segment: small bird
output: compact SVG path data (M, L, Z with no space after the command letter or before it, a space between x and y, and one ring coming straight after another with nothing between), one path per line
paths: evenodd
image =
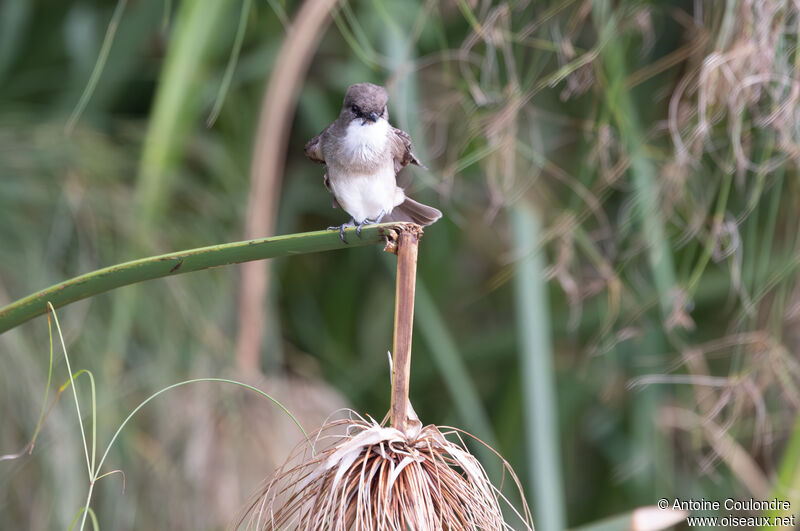
M305 155L313 161L327 166L324 181L325 187L334 196L333 207L341 206L352 218L340 226L328 227L329 230L339 230L341 239L347 244L343 230L354 225L359 236L364 225L390 221L409 221L425 226L432 224L443 215L438 209L419 203L406 196L403 189L397 186L396 176L406 165L413 164L424 167L412 152L410 135L389 123L387 106L388 94L383 87L368 83L359 83L348 87L339 117L305 145Z

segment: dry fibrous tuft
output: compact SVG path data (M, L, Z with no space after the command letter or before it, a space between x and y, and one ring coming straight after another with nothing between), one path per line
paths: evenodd
M796 73L797 24L800 19L800 5L796 2L746 0L742 2L726 2L724 10L700 10L697 15L705 18L710 37L705 47L697 50L688 73L677 86L670 104L670 130L675 147L677 170L695 164L705 152L728 171L770 172L788 160L797 161L800 154L800 118L797 110L800 99L800 85ZM773 147L765 153L752 137L753 130L768 132L772 138ZM720 146L728 143L732 151L732 161Z
M265 487L254 496L237 523L237 528L265 530L281 529L388 530L428 529L470 530L533 529L531 517L523 498L521 513L508 504L520 523L513 527L504 521L500 502L508 503L499 490L491 484L481 464L465 448L457 431L419 425L408 433L370 421L349 419L331 422L319 430L316 441L333 443L315 455L308 445L299 447L287 463ZM516 476L504 461L510 476L516 482ZM456 436L459 444L447 439Z

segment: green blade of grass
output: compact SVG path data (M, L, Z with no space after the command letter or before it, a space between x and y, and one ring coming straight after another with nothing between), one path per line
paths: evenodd
M8 0L0 4L0 80L4 79L7 72L17 55L23 47L24 40L20 38L26 31L33 11L33 5L25 0Z
M156 398L170 390L190 384L206 382L230 384L244 388L254 392L268 399L288 415L303 435L311 450L312 456L316 455L314 445L307 433L298 420L282 403L269 394L254 386L234 380L224 378L212 377L206 377L182 381L168 386L154 393L134 408L120 425L110 440L102 457L97 465L96 474L100 471L113 445L126 425L143 407Z
M606 45L602 48L596 70L599 79L604 81L605 102L624 147L630 159L630 165L627 172L634 192L635 215L642 240L646 246L646 255L660 310L661 326L651 325L644 332L643 337L653 364L663 360L663 355L655 354L664 351L666 335L678 336L681 330L665 331L667 322L674 311L677 284L673 256L661 206L662 196L658 178L658 172L648 151L641 111L626 84L632 45L630 39L620 33L619 11L624 9L606 0L598 0L592 4L592 17ZM642 501L654 495L657 486L663 488L672 483L672 459L669 452L669 446L660 434L654 421L662 397L660 389L653 387L640 394L633 407L635 452L645 465L637 474L636 492Z
M48 301L46 305L48 310L52 314L70 377L67 383L62 386L62 390L67 386L72 388L82 438L89 472L89 487L84 508L76 514L69 528L73 528L78 519L82 515L79 531L83 530L86 521L87 515L91 515L94 529L98 529L96 518L90 506L95 485L98 480L118 471L124 475L120 470L115 470L101 474L100 471L113 445L122 431L132 418L146 405L158 397L170 390L190 384L205 382L224 383L235 385L252 391L268 399L289 416L302 433L311 450L313 456L315 452L314 446L307 433L295 416L280 402L270 395L254 386L241 382L224 378L210 377L187 380L170 385L152 394L131 411L118 428L110 440L102 457L95 468L96 446L96 411L97 401L93 374L88 370L82 369L73 374L71 368L68 352L64 341L58 318L52 303ZM85 373L90 379L92 392L91 396L92 410L92 456L90 461L79 401L75 386L75 379ZM50 333L52 342L52 327L48 326Z
M566 524L557 415L558 409L555 386L555 375L551 342L550 316L544 272L546 265L539 243L541 236L541 224L535 212L525 205L517 204L511 210L511 222L516 261L514 282L515 288L517 330L520 342L520 368L524 391L523 398L525 406L525 427L529 458L529 476L534 488L534 505L536 512L536 528L545 531L558 531L566 528Z
M799 513L797 508L800 504L800 416L797 416L791 436L787 444L780 462L777 480L769 499L787 500L791 506L788 511L776 509L764 512L764 516L768 516L773 523L777 517L783 518ZM761 529L774 529L771 525Z
M622 39L609 39L601 52L603 74L606 78L605 97L630 160L629 171L636 196L637 213L647 247L647 255L654 283L658 293L662 317L667 318L673 310L674 290L676 283L672 254L659 207L661 201L656 170L646 150L643 133L638 113L625 82L627 76L626 53ZM603 35L614 35L618 33L617 22L608 2L599 2L594 5L594 18Z
M152 236L158 233L158 225L163 222L174 184L180 172L182 157L201 112L210 66L219 41L217 26L223 22L233 0L185 0L178 4L169 44L162 68L143 145L134 196L134 214L136 221L131 256L151 253ZM134 321L138 301L134 292L128 292L114 307L110 318L108 350L123 353Z
M85 372L90 377L92 391L93 419L93 429L94 427L94 407L96 403L96 398L94 378L91 372L87 371L80 371L73 373L63 338L58 320L53 307L51 303L47 302L46 307L48 311L52 311L59 337L65 357L65 361L69 375L69 384L73 394L79 426L84 449L89 479L90 483L94 478L94 448L92 452L92 459L89 458L89 452L82 415L75 385L75 379Z
M56 308L113 289L138 282L225 265L255 260L374 244L382 241L386 230L396 225L390 223L364 227L359 238L352 228L346 232L349 244L342 242L337 231L319 231L286 235L210 246L145 258L111 266L67 280L12 303L0 310L0 333L45 313L48 300Z
M172 0L164 0L162 19L161 30L165 34L169 27L172 10Z
M186 0L180 3L175 21L175 26L162 71L143 147L136 193L137 213L142 234L147 234L161 216L168 201L170 189L176 175L175 171L188 138L200 112L208 63L215 49L218 32L215 27L222 19L231 0Z
M418 279L416 290L416 326L425 340L436 363L461 421L466 428L490 447L498 448L497 439L490 420L473 380L462 358L459 354L456 344L430 294L422 281ZM496 463L490 451L479 445L478 450L484 464L492 474L500 471L499 465L492 468Z
M732 174L723 175L723 180L714 213L712 225L707 242L704 247L700 258L695 267L687 284L687 290L693 294L710 260L717 236L715 232L716 228L720 226L724 220L725 211L732 182Z
M92 521L93 529L96 531L100 529L98 521L95 512L91 508L83 507L74 517L69 526L67 531L72 531L72 530L80 517L88 513ZM85 521L85 516L81 523L81 528L83 528Z
M116 34L116 32L127 4L127 0L118 0L117 4L109 24L100 50L99 55L89 80L83 92L66 125L66 131L71 132L74 128L87 105L96 87L104 68Z
M207 127L211 127L216 122L232 82L234 72L238 61L246 30L248 16L252 6L252 0L244 0L241 8L239 24L230 57L213 107L206 122Z

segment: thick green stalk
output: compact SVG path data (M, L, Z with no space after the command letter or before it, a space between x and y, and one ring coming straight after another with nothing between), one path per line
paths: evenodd
M438 368L445 386L448 390L461 423L474 435L493 448L499 450L498 441L485 407L481 401L481 397L462 357L452 334L443 319L423 281L420 278L417 282L416 299L417 329L429 347L432 357ZM484 466L490 474L500 473L500 468L491 451L482 446L477 446L477 451Z
M627 71L625 51L622 39L610 39L603 50L603 73L607 79L605 97L630 160L630 177L634 188L639 221L641 225L643 238L647 245L647 254L652 276L659 298L662 317L666 318L672 313L676 283L673 258L660 209L661 202L656 169L647 152L638 113L625 82ZM610 4L604 1L595 3L595 20L603 35L619 30L610 11Z
M539 245L541 234L541 223L530 207L518 203L511 209L511 221L516 263L514 289L516 301L517 331L520 338L521 373L524 393L526 438L529 449L529 473L535 496L533 505L536 509L536 528L542 531L559 531L566 528L558 423L557 418L558 407L552 349L550 316L544 272L546 265L544 257Z
M134 198L134 214L136 222L130 253L134 256L152 253L152 237L158 234L158 227L167 221L166 210L170 202L171 191L180 169L183 155L193 130L199 122L208 75L219 33L218 28L233 0L183 0L179 5L154 100L143 145ZM109 352L125 352L136 311L137 301L135 293L128 293L114 306L109 323Z
M645 131L641 124L640 111L625 82L628 75L628 58L633 55L625 35L619 35L620 27L616 12L612 11L612 1L598 0L593 3L593 18L603 40L608 42L601 52L597 75L606 81L604 96L619 135L630 160L628 174L635 193L635 211L642 239L645 244L651 277L658 299L662 322L666 322L673 313L677 283L672 252L661 207L661 196L656 167L647 150ZM662 390L652 387L641 392L635 401L633 431L637 456L641 457L647 465L638 474L637 494L644 499L652 496L657 488L667 488L671 482L673 469L668 446L660 435L654 421L658 405L662 399ZM664 351L662 327L650 326L646 331L644 344L648 346L648 355L654 364L664 359L656 353ZM638 366L638 360L632 364Z
M202 97L207 81L206 70L218 38L218 24L232 0L184 0L180 5L176 18L176 22L162 70L143 148L136 193L137 214L143 234L149 234L149 228L160 219L168 201L171 185L174 180L179 161L192 130L196 126L201 109Z
M143 281L225 265L275 257L324 251L374 244L383 241L384 232L394 224L383 224L365 227L361 232L361 238L357 237L353 229L346 233L349 245L342 242L337 231L319 231L286 235L262 239L250 240L193 249L145 258L111 266L82 275L60 283L16 301L0 310L0 333L45 313L47 302L51 302L55 308L116 288Z

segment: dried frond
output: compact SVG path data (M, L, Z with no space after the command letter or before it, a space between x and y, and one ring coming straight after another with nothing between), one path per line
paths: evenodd
M418 426L407 434L397 429L359 418L334 421L322 427L316 435L317 441L333 443L316 455L308 446L301 446L272 480L254 496L236 523L236 528L265 530L288 529L375 530L439 529L458 530L489 529L514 529L502 519L501 500L508 503L500 491L491 484L481 464L465 448L456 431L442 431L434 425ZM509 506L525 529L533 529L532 520L524 499L521 513ZM515 474L504 460L505 467L519 489ZM455 436L460 443L449 441L447 436Z
M693 61L695 65L678 85L671 99L669 123L678 165L686 170L698 162L705 152L727 171L737 170L742 176L746 171L769 172L789 160L797 161L800 142L797 108L800 97L800 84L797 79L794 56L786 52L797 45L796 26L800 13L800 4L789 2L749 0L728 6L720 22L709 21L713 37L703 51L699 49ZM755 160L759 149L751 137L753 129L768 132L774 140L774 151ZM731 144L733 161L718 148L722 136ZM707 19L717 17L713 9L705 13Z
M776 436L780 436L791 423L800 404L800 365L785 345L764 331L735 334L691 347L673 367L671 372L685 369L687 373L645 375L629 382L629 388L660 384L688 385L693 388L697 412L685 409L676 417L674 408L667 408L671 413L662 419L662 427L690 431L696 443L700 434L705 444L706 455L700 461L699 468L702 473L713 473L718 462L724 461L752 492L763 491L766 481L754 472L758 467L754 464L741 471L741 455L746 455L770 452ZM711 371L711 366L737 354L744 355L743 369L726 376L716 376ZM784 404L783 408L775 409L773 404ZM731 453L731 446L736 446L736 453ZM749 447L749 452L738 448Z

